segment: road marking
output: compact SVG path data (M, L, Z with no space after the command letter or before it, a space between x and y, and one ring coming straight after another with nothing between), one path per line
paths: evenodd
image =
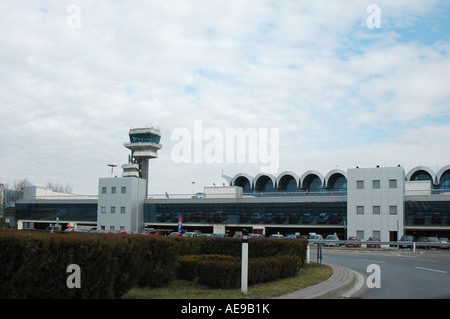
M415 268L425 270L437 272L442 273L447 273L447 271L438 270L429 268L422 267L416 266L413 267Z
M363 261L372 262L380 264L383 264L387 262L382 261L373 260L367 259L359 259L357 260Z

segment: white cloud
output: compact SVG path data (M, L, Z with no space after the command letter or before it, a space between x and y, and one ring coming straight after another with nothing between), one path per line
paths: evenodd
M309 2L289 1L184 1L152 1L78 1L82 22L79 29L67 27L67 4L59 1L20 1L0 4L4 17L0 22L1 33L0 122L2 130L0 181L12 183L15 179L28 178L36 184L44 184L48 181L70 182L78 193L97 193L97 177L108 176L110 172L106 164L113 161L120 165L126 162L128 151L123 147L129 128L152 125L161 128L163 145L159 159L151 161L151 192L191 192L193 179L198 190L213 183L222 185L221 170L230 176L243 171L256 176L261 164L175 164L170 155L175 141L170 140L171 133L180 126L191 130L195 120L202 120L205 127L212 127L224 132L228 128L278 128L280 132L280 171L291 170L301 173L311 168L325 173L337 165L341 168L368 165L414 161L423 158L421 165L433 165L436 161L444 163L450 154L442 146L449 127L447 75L450 66L448 37L429 44L423 31L414 41L404 31L425 24L434 13L450 10L443 2L379 1L382 21L380 30L368 29L366 23L368 1ZM446 20L432 22L444 26ZM424 147L430 151L422 156Z

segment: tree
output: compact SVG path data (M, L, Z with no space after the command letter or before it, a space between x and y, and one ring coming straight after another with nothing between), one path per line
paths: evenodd
M50 182L47 182L46 187L51 189L56 192L71 193L73 192L73 186L69 183L67 183L64 185L59 182L54 183Z

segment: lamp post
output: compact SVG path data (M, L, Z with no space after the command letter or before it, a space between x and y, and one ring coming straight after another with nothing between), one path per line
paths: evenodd
M243 234L242 241L242 255L241 276L241 289L242 293L247 294L248 288L247 289L248 283L248 231L245 229L243 229L242 234Z

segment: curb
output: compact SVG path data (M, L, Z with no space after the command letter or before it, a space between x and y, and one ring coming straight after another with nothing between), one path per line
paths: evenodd
M326 264L334 269L331 277L325 281L315 285L278 297L272 299L327 299L350 298L358 291L362 288L364 282L364 278L362 275L355 271L340 265L334 264Z

